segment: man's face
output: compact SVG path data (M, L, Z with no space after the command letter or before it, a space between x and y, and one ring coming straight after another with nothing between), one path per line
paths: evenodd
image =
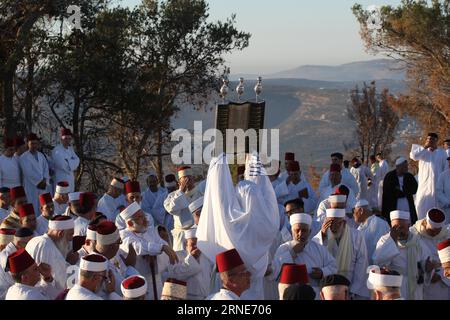
M189 190L193 189L194 187L194 179L192 175L187 175L189 176L185 176L181 178L180 179L179 184L181 185L184 180L187 180L187 186Z
M300 172L298 171L294 172L290 171L291 172L288 172L291 182L296 185L297 184L300 182Z
M431 147L435 149L437 148L437 145L438 139L437 139L434 137L428 136L426 140L426 144L427 143L429 147Z
M132 203L134 202L141 203L141 193L139 192L135 192L131 193L128 193L126 196L127 202L131 204Z
M36 216L34 215L29 215L20 219L22 227L28 228L33 231L37 230L36 229L37 224L36 221Z
M341 183L341 179L342 177L340 172L330 172L329 177L330 181L333 187L334 186L339 185Z
M399 240L407 240L409 235L409 232L410 222L406 220L398 219L396 219L391 221L392 229L398 230L397 231L399 236L398 237Z
M28 203L26 197L18 197L20 198L16 198L13 204L14 210L17 214L18 213L19 207L27 203Z
M450 143L448 142L444 142L444 148L445 150L450 148Z
M72 143L72 137L70 136L65 136L61 138L61 143L62 141L63 146L67 147L71 145Z
M409 166L407 161L405 161L405 162L397 166L397 173L402 175L407 173L408 171Z
M58 203L63 204L68 203L69 197L68 199L68 194L66 193L63 194L57 193L55 195L55 201L56 199Z
M331 160L332 164L337 164L341 165L342 168L343 160L338 158L338 157L333 156L332 158L331 156Z
M0 201L2 206L5 207L9 207L10 205L10 194L8 193L1 193L0 196Z
M132 222L131 230L135 232L141 233L146 231L148 227L148 223L149 223L143 211L141 209L132 216L131 222Z
M363 220L364 211L365 209L361 207L359 208L355 208L353 212L353 215L354 221L358 224L365 222Z
M241 265L232 270L233 271L229 273L229 280L234 287L235 288L242 292L250 288L251 273L246 269L245 265Z
M53 202L48 202L50 203L47 203L42 206L41 205L41 210L42 214L46 217L53 217L54 213L54 206Z
M310 229L309 225L305 224L294 224L292 227L292 235L294 240L298 241L303 244L306 244L308 240L310 233Z
M102 271L104 272L96 272L96 275L94 276L95 286L94 292L96 293L100 292L103 286L103 283L106 281L107 275L106 271Z
M13 146L14 147L9 147L4 150L4 152L5 156L10 157L12 157L14 155L15 151L15 147Z
M446 262L442 264L442 266L444 269L444 276L449 279L450 279L450 261L448 262Z
M147 184L149 188L153 187L157 187L158 185L158 178L156 176L152 175L147 178Z
M36 263L34 263L34 264L24 271L23 275L22 276L23 281L25 280L27 284L31 286L35 286L40 280L40 274L39 269Z
M40 142L37 140L33 140L28 142L28 148L30 152L34 152L38 151L38 150L40 146Z
M345 225L345 219L343 218L336 218L332 217L334 218L326 218L326 220L330 220L332 221L331 224L330 229L333 234L337 235L341 235L344 227Z
M190 238L192 239L187 239L186 242L186 248L187 252L191 252L193 250L197 248L197 238Z

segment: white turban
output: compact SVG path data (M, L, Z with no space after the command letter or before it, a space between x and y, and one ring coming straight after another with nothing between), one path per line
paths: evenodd
M345 218L346 214L346 210L344 209L327 209L326 212L326 217L329 218Z
M390 213L390 220L406 220L410 221L410 212L405 211L395 210Z
M311 226L312 222L312 217L308 214L301 213L299 214L292 214L289 219L289 221L292 227L295 224L306 224L310 226Z

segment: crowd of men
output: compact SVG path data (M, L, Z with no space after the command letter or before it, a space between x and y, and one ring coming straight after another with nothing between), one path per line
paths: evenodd
M67 129L61 129L61 142L48 156L40 152L40 138L35 134L29 134L25 142L23 138L6 139L4 152L0 159L0 300L120 300L124 299L139 300L174 299L179 300L270 300L274 299L297 300L399 300L446 300L450 298L450 143L447 139L441 149L437 134L429 133L425 145L412 145L410 159L418 162L418 176L408 173L408 159L397 157L392 172L382 154L370 157L370 168L357 158L345 162L342 153L332 153L329 169L323 174L317 191L310 185L294 153L285 153L284 171L268 172L256 154L247 157L246 164L238 167L237 176L233 178L225 154L212 159L206 178L196 184L191 166L179 167L176 174L167 174L161 183L153 170L146 177L146 189L142 192L140 183L125 177L112 177L106 193L100 197L90 192L75 191L74 174L80 163L71 145L72 133Z

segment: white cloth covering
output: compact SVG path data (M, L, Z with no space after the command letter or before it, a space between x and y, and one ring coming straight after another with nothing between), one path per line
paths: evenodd
M53 178L55 185L61 181L67 181L69 184L69 192L73 192L74 188L74 171L78 168L80 161L74 150L72 146L65 148L62 144L58 144L52 151L51 156L54 169L54 176Z

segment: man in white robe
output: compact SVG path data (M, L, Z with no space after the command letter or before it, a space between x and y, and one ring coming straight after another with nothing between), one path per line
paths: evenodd
M272 186L257 156L254 155L247 159L246 180L239 182L236 188L233 183L225 154L221 154L218 158L214 158L211 162L209 170L204 203L197 232L198 246L203 253L213 262L216 255L225 250L235 248L240 254L252 276L250 289L244 293L242 298L255 300L264 299L263 279L267 269L270 248L277 235L279 228L279 215L276 197Z
M80 163L79 159L71 145L72 141L72 134L69 129L61 128L61 144L57 145L52 151L51 156L54 171L54 175L53 179L56 184L61 181L67 181L69 184L69 192L73 192L75 188L74 173L77 169Z
M169 194L164 201L164 207L167 212L173 216L174 222L174 227L172 231L173 239L173 249L177 251L183 250L183 237L184 233L183 230L188 230L193 226L194 222L191 212L189 210L189 204L199 198L203 196L203 195L194 184L192 168L185 166L178 169L179 189Z
M317 209L316 220L320 222L321 227L326 217L326 209L345 209L346 215L346 220L349 226L357 228L353 220L353 209L356 203L355 197L351 190L346 186L341 184L329 195L327 199L323 200L319 205Z
M211 295L206 300L241 300L241 297L244 292L249 289L250 285L251 274L247 269L240 255L236 249L231 249L217 255L215 260L216 260L217 267L222 283L222 287L219 292Z
M320 280L328 275L336 273L337 269L336 262L334 258L325 247L313 241L309 241L311 223L313 219L307 214L302 213L291 215L290 220L292 227L292 236L294 240L282 244L277 250L271 265L270 276L272 280L278 280L280 276L281 268L284 264L306 264L307 270L310 279L310 284L316 292L316 297L319 298L320 288Z
M280 204L284 204L286 201L297 198L303 200L305 213L313 214L317 206L317 202L318 200L314 190L312 188L306 179L302 179L301 176L300 166L298 162L294 161L289 164L287 168L288 178L280 183L277 187L277 190L282 190L277 198Z
M117 178L113 178L110 184L106 193L102 196L98 202L97 207L97 211L102 213L107 216L109 221L114 221L119 213L119 205L118 201L119 197L124 191L124 183L121 179Z
M450 156L447 158L448 164L447 170L441 173L438 180L437 188L436 192L437 192L438 207L442 209L446 216L446 223L449 224L450 222Z
M355 178L359 188L359 193L355 195L357 200L362 199L368 199L368 181L372 179L372 176L370 170L363 164L362 164L361 160L355 157L352 161L352 167L350 170L351 173Z
M410 213L402 211L393 211L390 216L391 222L391 231L380 239L377 244L373 257L374 264L383 267L396 271L404 276L401 292L403 297L407 300L423 300L423 286L428 284L433 267L429 258L431 254L420 242L419 237L409 231L410 223Z
M148 299L155 299L153 284L153 278L154 276L158 298L161 294L162 286L160 270L158 266L159 260L155 257L160 255L164 252L169 258L170 265L178 262L178 258L176 254L165 241L160 238L154 226L150 225L145 214L138 203L134 202L119 214L126 223L126 229L119 231L122 241L121 250L128 253L130 244L132 246L137 255L135 267L140 274L145 277L149 285Z
M419 162L418 185L418 189L415 203L417 211L418 220L424 219L428 210L438 207L437 194L438 176L448 168L446 161L447 156L444 150L438 148L438 136L434 133L430 133L427 138L426 142L424 146L413 144L410 155L411 159Z
M4 187L11 188L22 185L21 178L21 174L20 167L19 163L17 159L14 155L15 150L14 141L11 139L6 139L5 144L5 149L3 155L0 156L0 187Z
M67 266L77 264L79 254L72 252L72 241L74 230L74 222L70 217L64 216L56 216L49 221L48 233L34 238L27 243L26 249L34 259L39 266L43 265L43 266L51 269L51 273L56 282L56 288L60 291L55 294L53 298L67 287Z
M386 159L385 160L382 153L377 153L376 158L379 164L378 183L378 208L382 208L383 188L383 182L387 173L389 172L389 165Z
M367 248L368 264L373 265L372 257L379 239L383 236L388 233L390 229L388 223L384 220L378 217L371 212L368 201L363 198L356 203L355 208L353 213L354 219L358 226L357 229L364 237Z
M332 164L339 165L341 169L342 183L350 188L356 196L359 192L359 187L354 177L351 173L349 169L343 167L343 155L340 153L332 153L331 158ZM331 186L333 190L335 186L331 185L330 175L330 171L328 171L323 174L319 186L320 199L322 200L328 197L329 194L326 194L326 188Z
M84 192L80 194L79 205L79 209L77 213L78 217L74 221L74 236L86 236L87 228L90 222L95 218L96 212L96 199L94 194L90 192Z
M430 209L426 218L418 221L410 228L410 232L417 235L422 246L427 248L427 249L431 254L431 259L436 265L436 269L433 273L430 285L424 287L424 294L423 296L424 300L446 300L449 298L450 290L450 282L447 278L443 277L440 266L437 245L444 240L450 237L450 233L445 224L445 215L440 209Z
M50 191L50 182L49 169L46 157L42 153L38 151L40 144L39 139L36 134L31 133L27 136L28 146L28 150L20 156L20 165L23 175L23 184L29 202L33 204L35 212L39 212L39 195Z
M70 185L67 181L61 181L56 184L55 194L53 199L55 216L56 215L60 215L64 214L68 206L69 197L68 197Z
M36 220L36 230L35 230L37 235L41 235L45 234L48 230L48 223L51 218L55 215L54 212L54 206L52 198L50 193L44 193L46 194L42 194L39 196L40 206L40 210L41 214Z
M366 272L368 264L367 249L364 238L360 232L355 229L348 226L345 219L345 209L327 209L327 217L324 222L321 231L312 240L322 245L333 255L336 260L337 269L337 273L347 278L350 282L350 293L354 299L369 299L369 293L366 284L367 277Z
M9 288L6 294L5 300L50 300L51 292L54 288L55 283L49 268L39 267L38 266L35 261L25 249L21 248L9 255L8 258L7 268L15 282L15 284Z
M164 207L164 202L168 194L167 189L158 185L159 183L158 179L154 170L152 170L148 173L146 182L148 187L143 193L142 196L142 209L146 212L152 215L155 225L162 225L171 230L170 226L172 218L166 211Z

